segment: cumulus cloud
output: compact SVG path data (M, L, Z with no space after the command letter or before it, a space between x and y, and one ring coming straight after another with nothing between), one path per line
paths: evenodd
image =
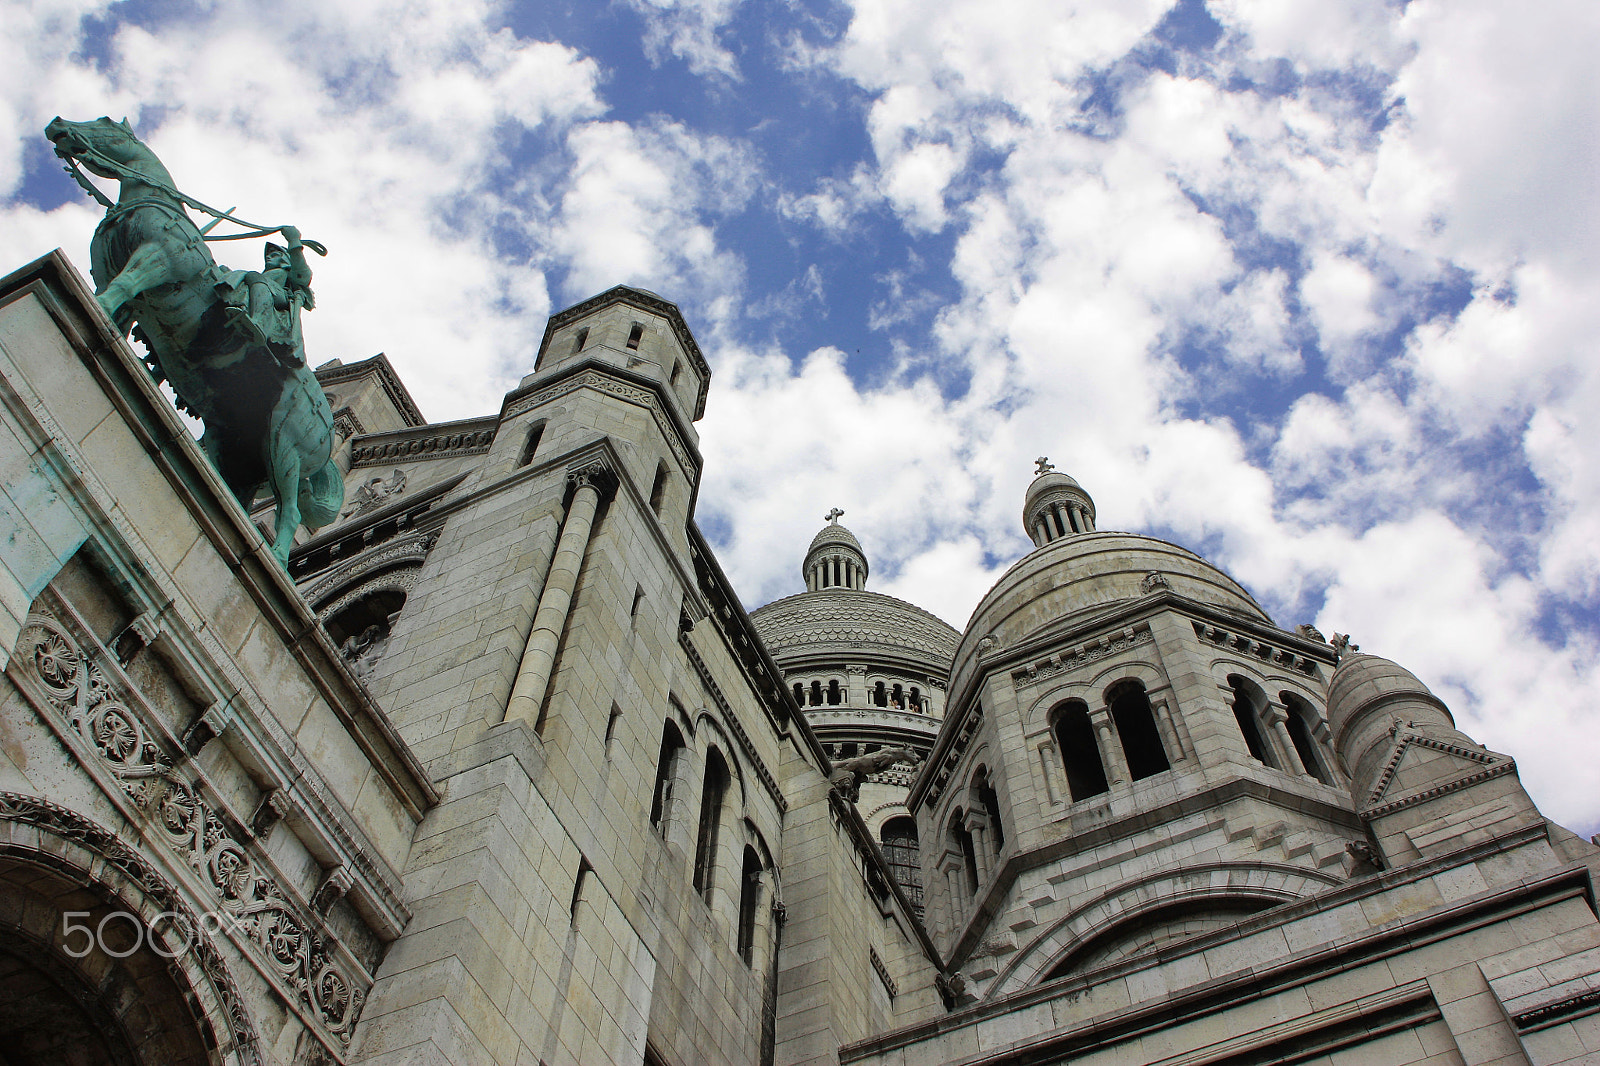
M623 116L608 110L603 64L564 43L516 37L487 0L347 5L222 0L182 23L140 26L91 0L0 7L9 32L0 46L0 237L8 247L85 249L97 213L79 199L42 196L45 120L128 112L199 198L296 224L334 249L317 267L318 311L306 320L314 358L358 358L386 347L435 419L490 411L532 359L530 338L552 306L628 280L682 303L716 371L702 438L707 461L700 516L750 605L799 589L799 562L826 509L840 505L873 560L873 585L962 622L993 577L1027 548L1017 514L1033 457L1047 453L1095 494L1102 528L1149 529L1212 553L1287 624L1314 618L1415 669L1486 743L1513 748L1547 812L1594 832L1600 816L1583 768L1600 756L1591 667L1600 633L1600 369L1599 241L1600 77L1591 60L1600 10L1571 2L1509 15L1486 0L1345 3L1297 10L1257 0L1115 0L1066 10L1045 0L852 0L833 29L789 41L787 71L813 92L833 78L860 107L853 154L797 178L771 166L752 134L716 128L693 108ZM761 56L737 0L629 0L655 63L681 62L720 94ZM838 343L768 341L770 326L853 303L892 354L863 374ZM115 27L85 59L85 18ZM1564 743L1541 751L1520 737L1559 729ZM854 272L816 266L832 249ZM792 277L766 268L792 255Z
M1355 4L1304 12L1244 0L1211 3L1215 47L1148 64L1167 5L1107 4L1086 13L1023 3L938 2L909 10L897 0L861 0L829 62L873 96L868 123L883 201L912 233L955 227L950 269L961 295L939 315L935 341L968 372L967 394L940 410L975 444L964 456L972 503L933 539L904 556L905 573L937 563L968 572L971 535L1016 553L1021 463L1048 450L1096 494L1103 527L1155 528L1211 549L1273 608L1368 633L1445 692L1491 744L1511 741L1533 706L1555 704L1575 728L1585 714L1583 657L1594 641L1600 492L1587 457L1600 452L1584 415L1596 392L1593 238L1597 130L1593 13L1559 8L1511 21L1489 4ZM1580 738L1566 753L1534 755L1551 813L1593 826L1600 811L1576 783L1600 745ZM1565 644L1541 635L1539 619L1552 603L1586 622ZM965 176L978 149L1001 156L976 182ZM1494 441L1521 451L1484 459Z

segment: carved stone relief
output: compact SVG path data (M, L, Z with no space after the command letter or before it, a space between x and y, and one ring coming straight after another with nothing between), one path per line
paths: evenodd
M182 756L133 707L139 702L118 691L99 666L52 616L37 612L29 616L13 658L24 686L60 715L66 726L92 750L136 807L145 812L164 842L199 875L213 894L212 905L232 918L227 934L263 962L263 969L289 988L301 1004L342 1047L348 1045L371 981L337 957L342 954L337 944L246 849L247 831L234 826L175 769Z

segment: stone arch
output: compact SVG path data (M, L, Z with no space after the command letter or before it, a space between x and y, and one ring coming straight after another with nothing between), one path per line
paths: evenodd
M1109 684L1102 697L1110 711L1115 730L1125 758L1130 777L1137 781L1169 770L1174 753L1169 753L1156 720L1156 714L1146 686L1136 677L1126 677Z
M1016 954L985 992L984 999L994 999L1041 982L1054 968L1096 943L1104 943L1121 931L1125 935L1147 917L1176 907L1215 904L1223 908L1238 908L1253 901L1262 909L1313 895L1342 882L1331 874L1281 863L1255 862L1247 863L1219 863L1155 871L1142 878L1119 884L1078 906L1046 928Z
M1269 699L1257 681L1249 675L1231 671L1226 677L1225 685L1229 692L1229 705L1250 757L1263 765L1273 769L1281 769L1281 757L1271 739L1269 726L1264 717Z
M1112 663L1094 674L1085 683L1084 687L1098 693L1103 697L1106 692L1120 682L1129 680L1138 681L1150 693L1169 687L1169 680L1160 667L1152 661L1140 659Z
M697 717L697 727L709 726L709 731L704 728L697 728L699 754L702 766L711 748L717 749L726 763L730 773L730 783L737 791L733 809L742 812L746 809L748 790L737 747L732 738L717 719L703 708Z
M360 602L385 598L398 601L388 613L391 615L403 607L413 588L421 569L421 562L416 562L387 569L375 574L369 572L355 577L353 583L341 585L322 600L315 612L337 647L349 636L359 634L347 632L339 624L339 619Z
M0 958L33 966L56 981L66 1018L86 1021L95 1032L83 1035L98 1056L118 1064L262 1064L260 1038L237 984L205 925L165 877L112 831L68 809L36 797L0 791L0 823L27 829L0 835ZM107 920L105 937L74 933L69 945L63 919L67 911L83 911L92 928ZM106 920L120 911L137 918L146 937L153 923L157 934L140 944L133 939L132 919ZM62 1018L53 1018L56 1039L63 1035ZM73 954L89 946L81 959Z

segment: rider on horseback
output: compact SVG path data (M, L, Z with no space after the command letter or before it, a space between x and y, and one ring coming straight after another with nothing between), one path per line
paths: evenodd
M267 243L263 271L232 270L226 272L217 290L230 324L248 339L250 345L266 349L284 367L293 368L306 365L299 311L314 309L314 296L309 286L311 271L305 257L300 232L291 225L281 229L288 247Z

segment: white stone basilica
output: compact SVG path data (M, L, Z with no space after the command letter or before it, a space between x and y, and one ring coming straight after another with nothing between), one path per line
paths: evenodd
M961 633L911 604L868 590L869 555L833 512L800 562L806 590L747 613L693 519L702 466L696 430L712 374L677 306L622 286L554 315L497 412L430 424L382 355L317 371L337 417L347 502L337 522L299 540L285 573L262 539L270 505L242 511L77 273L56 253L0 279L0 946L0 1063L565 1065L1022 1064L1399 1066L1600 1063L1600 848L1543 818L1521 785L1514 760L1459 733L1447 707L1402 666L1308 627L1280 628L1238 582L1190 551L1143 534L1099 530L1090 492L1042 460L1021 515L1035 546L988 591Z

